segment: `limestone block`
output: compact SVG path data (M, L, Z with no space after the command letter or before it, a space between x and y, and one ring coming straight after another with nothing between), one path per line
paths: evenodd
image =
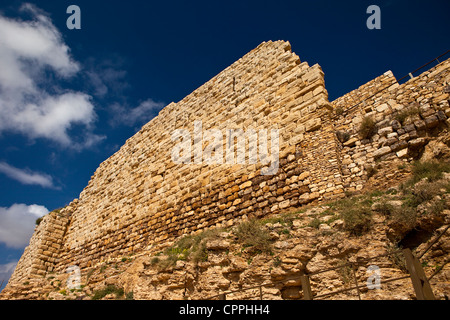
M408 148L405 148L397 152L396 153L397 157L402 158L403 158L407 157L408 153Z
M289 200L286 200L281 202L280 203L279 205L280 209L285 209L289 207L290 206L290 202Z
M421 120L416 120L414 123L415 127L420 131L420 130L424 130L426 129L426 125L425 121Z
M440 110L436 113L436 115L439 121L446 121L447 117L446 113L444 111Z
M309 177L310 176L310 172L309 171L305 171L303 172L299 175L298 180L303 180Z
M384 112L389 109L389 108L388 104L384 103L382 104L376 108L376 111L381 113Z
M247 181L245 182L238 187L241 189L241 190L249 187L252 185L252 181Z
M318 192L312 192L309 197L309 201L310 199L311 201L319 198L320 197L320 193Z
M429 129L431 129L435 127L439 124L439 120L437 116L436 115L432 115L432 116L425 118L424 122L425 122L426 127Z
M408 144L406 140L401 140L391 145L390 146L391 150L393 151L397 151L408 147Z
M406 125L403 127L406 132L410 132L415 130L415 128L414 124L408 124L410 125Z
M391 133L393 132L393 128L391 127L384 127L386 128L382 128L378 130L378 134L381 136L386 136Z
M207 250L226 250L229 248L230 244L229 242L223 239L217 239L213 240L210 240L206 242L206 246Z
M351 147L355 146L356 142L360 140L359 139L355 137L351 138L347 141L342 144L347 147Z
M327 233L332 232L332 228L327 224L322 223L322 224L319 225L319 231L322 233Z
M398 130L401 128L401 123L399 121L395 120L394 119L391 123L391 128L392 126L393 130L397 131Z
M376 158L378 158L387 154L391 152L391 148L388 146L384 146L386 147L383 147L377 150L373 153L373 157Z
M320 118L316 118L314 119L308 120L305 124L305 125L306 132L309 132L317 130L321 127L322 123L321 119Z
M408 143L409 147L412 148L417 148L422 146L426 144L427 142L428 141L424 138L415 138L417 139L410 140Z
M398 136L398 133L396 132L391 132L393 133L389 133L387 136L388 139L395 138L399 137Z

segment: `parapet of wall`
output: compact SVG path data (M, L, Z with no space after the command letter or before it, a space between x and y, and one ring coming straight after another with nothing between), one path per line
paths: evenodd
M449 82L450 61L446 61L402 85L398 84L392 73L388 72L329 104L322 71L319 65L310 66L291 51L290 43L282 41L270 42L260 45L179 102L170 104L125 143L121 149L101 164L79 197L60 213L47 216L37 228L8 286L50 271L63 272L71 265L77 265L82 271L109 258L149 250L155 245L212 226L227 226L242 218L277 213L315 201L323 201L344 196L344 192L362 189L368 177L368 170L377 160L410 159L432 136L437 134L449 115L448 96L443 89ZM257 163L211 165L206 163L176 164L170 156L177 142L170 139L175 129L186 129L192 133L191 142L195 143L194 121L202 121L202 130L217 129L224 134L229 129L279 130L279 167L275 175L261 175L264 165ZM358 133L363 117L373 117L376 124L373 135L368 139L361 139ZM412 105L420 107L420 112L401 123L395 120L398 114ZM202 143L203 152L209 143ZM226 148L226 138L221 145Z
M9 284L23 284L37 278L41 278L48 272L52 272L59 259L59 255L62 242L69 220L64 212L55 211L46 215L36 227L29 244L25 249L23 254L16 267L14 272L9 281Z
M450 60L446 60L435 67L408 81L402 85L398 84L393 74L389 71L355 90L333 101L334 114L332 120L335 132L341 136L338 156L340 164L344 188L348 191L353 191L362 189L370 173L380 160L390 160L399 159L408 161L419 157L425 145L447 127L447 119L450 115L448 85L450 81ZM359 129L364 118L371 118L375 123L373 131L369 138L365 139L360 136Z

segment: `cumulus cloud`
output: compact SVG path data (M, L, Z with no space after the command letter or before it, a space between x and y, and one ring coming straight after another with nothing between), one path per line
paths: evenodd
M28 169L19 169L8 164L4 162L0 162L0 173L4 174L10 178L19 182L26 185L39 185L45 188L52 188L57 189L54 184L52 177L46 174L34 172Z
M3 287L7 285L6 284L7 281L11 276L18 262L19 261L12 261L5 264L0 264L0 282L3 281ZM1 287L0 289L1 291Z
M69 130L75 125L80 125L86 127L83 138L91 143L102 139L91 132L91 127L96 117L91 97L84 93L61 89L53 78L67 79L75 76L80 69L79 64L71 58L69 48L64 42L61 35L46 14L31 4L26 4L21 7L21 11L31 14L32 20L11 19L0 15L0 132L7 131L23 134L33 139L38 138L43 138L55 141L64 146L69 147L74 146ZM74 145L80 147L86 146L81 141ZM51 87L52 93L47 89Z
M34 230L36 219L42 217L50 211L46 207L39 205L14 204L8 208L9 207L0 207L0 243L4 243L7 247L16 248L18 249L27 246Z

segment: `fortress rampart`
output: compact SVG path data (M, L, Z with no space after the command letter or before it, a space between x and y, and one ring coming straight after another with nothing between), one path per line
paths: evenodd
M377 161L389 161L395 159L411 160L419 154L425 145L447 125L447 118L450 114L448 87L450 80L450 61L446 61L401 85L396 80L390 71L330 103L320 65L310 66L291 51L290 43L281 41L263 43L177 103L171 103L132 137L113 155L100 165L79 197L59 212L53 212L42 219L7 286L41 277L49 272L65 272L68 266L77 265L83 270L109 258L150 250L153 245L213 226L227 226L243 218L260 217L285 211L313 202L326 201L344 196L344 192L361 190L368 179L368 173ZM176 129L185 129L192 133L192 145L197 144L194 127L194 121L201 121L203 131L215 129L225 134L230 129L279 131L279 169L272 175L261 175L266 165L258 162L252 164L247 153L245 163L223 164L194 163L194 149L191 163L175 163L170 154L179 141L171 137ZM366 116L374 121L370 137L361 137L359 129ZM401 112L415 107L420 112L406 121L399 121ZM201 144L203 151L211 147L202 135ZM222 139L223 151L227 146L227 139Z

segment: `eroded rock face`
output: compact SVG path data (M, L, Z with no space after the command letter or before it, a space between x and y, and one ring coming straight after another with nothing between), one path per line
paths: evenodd
M436 140L431 141L426 145L420 161L430 161L434 160L441 161L450 161L450 149L448 145L450 142L450 134L445 135L440 137Z
M356 285L362 285L359 294L362 299L416 299L409 278L384 284L378 289L370 289L365 284L373 282L374 269L378 271L381 281L408 275L400 253L373 258L396 250L395 245L402 242L413 247L418 256L425 251L436 235L442 233L450 221L450 210L446 209L436 214L418 212L418 218L415 224L399 228L392 224L395 219L393 210L400 210L406 198L388 193L381 197L372 197L370 209L373 215L373 221L369 231L361 236L352 236L345 228L345 223L332 211L333 206L324 205L282 217L275 216L258 224L263 232L278 236L265 238L270 244L271 252L262 252L246 245L239 240L237 226L215 232L210 232L197 244L204 254L200 260L194 261L195 251L185 257L183 250L174 250L179 242L171 243L169 249L165 246L159 246L139 255L108 261L93 267L86 273L82 273L81 281L83 288L71 291L67 286L68 274L54 274L31 284L22 285L4 293L6 298L51 299L89 299L98 297L98 292L110 287L123 289L119 297L116 292L100 295L101 299L122 299L129 297L136 299L210 299L222 293L227 293L227 299L244 299L259 298L262 291L263 299L303 299L303 293L300 275L309 274L313 295L321 295ZM450 234L446 233L421 259L428 276L447 258L450 247ZM450 271L447 266L432 279L431 284L437 298L442 299L449 294L447 283ZM358 293L355 290L328 297L328 299L358 299ZM178 260L165 264L172 251L177 253ZM445 191L441 197L450 208L450 198ZM405 238L392 241L392 231ZM267 283L262 289L241 290ZM429 230L430 234L413 234L418 230ZM450 183L450 178L447 174L441 183Z

